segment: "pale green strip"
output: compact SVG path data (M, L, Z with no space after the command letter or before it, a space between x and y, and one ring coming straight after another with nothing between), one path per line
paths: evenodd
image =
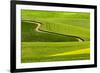
M85 49L77 50L69 52L66 52L57 54L49 55L52 56L60 56L67 55L71 55L84 54L89 54L90 53L90 49L88 48Z

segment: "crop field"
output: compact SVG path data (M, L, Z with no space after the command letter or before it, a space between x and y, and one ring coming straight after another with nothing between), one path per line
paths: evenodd
M64 61L81 60L89 60L90 58L90 15L89 13L81 12L63 12L49 11L45 11L27 10L21 10L21 62L24 63L41 62L45 62L60 61Z

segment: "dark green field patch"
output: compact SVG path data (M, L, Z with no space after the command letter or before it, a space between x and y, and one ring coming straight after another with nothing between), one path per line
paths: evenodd
M79 41L75 38L77 37L71 37L66 35L66 36L52 33L46 32L39 32L35 30L37 26L37 24L29 23L22 21L22 23L21 30L22 28L21 32L22 31L21 35L22 39L22 42L33 42L31 41L36 42L40 42L38 41L43 42L62 42L67 41L65 42L72 41Z

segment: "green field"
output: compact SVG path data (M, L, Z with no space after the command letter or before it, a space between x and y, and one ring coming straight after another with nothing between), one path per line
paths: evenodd
M63 61L80 60L85 60L90 59L90 15L89 13L77 12L65 12L47 11L41 11L25 10L21 10L21 42L22 40L21 49L22 49L21 52L22 53L21 60L22 63L39 62Z

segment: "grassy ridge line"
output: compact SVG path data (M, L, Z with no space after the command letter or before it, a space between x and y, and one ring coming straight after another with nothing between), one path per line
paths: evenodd
M67 37L68 36L68 37L77 38L77 39L79 42L83 42L85 40L77 36L73 36L73 35L67 35L68 34L65 35L60 33L56 33L56 32L50 32L50 31L46 31L41 29L41 25L44 25L41 22L38 22L38 21L32 21L32 20L31 21L27 19L27 20L22 20L23 22L33 23L33 26L34 24L37 24L37 27L36 27L37 29L36 30L37 32L47 32L47 33L51 33L52 34L53 33L54 34L65 36ZM38 27L38 25L40 26ZM37 27L38 27L38 28Z
M60 53L52 55L49 56L58 56L69 55L82 54L89 54L90 53L90 49L88 48L84 49L82 49L69 52Z
M81 42L83 43L77 42L27 42L29 43L25 42L22 42L22 46L23 50L22 51L22 56L24 57L28 57L26 56L31 57L36 57L37 56L42 57L48 55L55 54L63 52L69 52L77 50L81 50L83 48L84 49L85 48L89 48L89 42Z
M70 55L56 56L52 56L42 57L38 57L38 56L34 58L34 57L29 58L31 57L23 58L21 58L21 63L29 63L42 62L54 62L58 61L56 62L61 61L69 61L82 60L89 60L90 59L89 55L90 57L90 54L81 54L77 55Z
M35 46L39 46L40 45L41 46L51 46L51 45L55 46L53 45L58 46L64 45L69 46L74 46L83 45L85 48L87 44L89 48L90 41L85 41L80 43L80 42L73 41L75 42L73 42L23 42L21 43L25 46L31 45ZM39 44L39 45L38 45L38 44Z
M82 42L81 43L79 42L24 42L20 43L22 44L22 50L23 48L22 52L22 56L21 56L22 58L21 59L22 63L33 62L42 62L57 61L62 61L77 60L85 60L90 58L90 54L84 52L84 51L80 54L74 54L70 55L72 54L68 55L56 56L52 56L50 55L60 54L62 51L62 53L67 52L69 52L81 50L85 48L89 48L89 43L91 42L87 41Z

